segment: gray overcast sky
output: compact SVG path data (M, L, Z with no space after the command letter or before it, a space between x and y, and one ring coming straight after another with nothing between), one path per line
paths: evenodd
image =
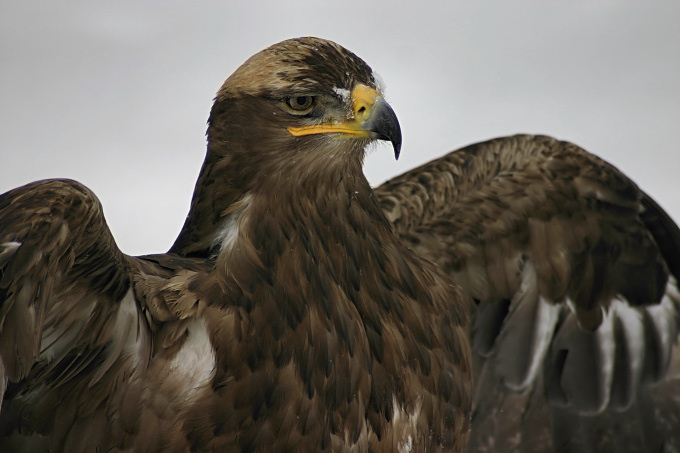
M213 96L225 78L250 55L271 44L295 36L314 35L335 40L364 58L385 80L388 99L400 118L404 140L401 159L395 163L388 146L379 146L367 159L366 174L375 184L464 144L519 132L542 133L573 141L618 166L680 221L680 158L676 147L680 141L680 1L467 1L445 2L421 1L401 7L395 1L367 2L243 2L237 6L225 1L83 2L65 1L4 2L0 7L0 192L41 178L66 177L82 181L100 197L110 226L122 250L133 255L167 251L182 225L205 150L206 121Z

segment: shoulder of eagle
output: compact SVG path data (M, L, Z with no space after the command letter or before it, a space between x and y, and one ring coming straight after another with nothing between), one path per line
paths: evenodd
M665 212L620 171L576 146L541 136L513 136L468 146L371 189L361 171L365 146L374 139L391 140L398 155L401 139L396 115L385 101L371 69L357 56L334 43L311 37L281 42L251 57L220 88L209 118L207 153L184 228L168 254L128 257L117 248L95 195L79 183L67 180L38 181L0 196L0 451L465 451L490 451L503 444L511 451L596 451L603 445L626 452L678 448L678 354L680 231Z

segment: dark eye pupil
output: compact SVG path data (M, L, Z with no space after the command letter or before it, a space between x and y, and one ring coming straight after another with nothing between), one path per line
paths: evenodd
M289 107L297 111L302 112L307 110L313 105L314 101L314 96L305 96L301 95L299 96L294 96L287 98L285 102L286 102Z

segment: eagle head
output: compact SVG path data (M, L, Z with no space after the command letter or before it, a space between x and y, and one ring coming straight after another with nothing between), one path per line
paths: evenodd
M367 194L370 187L364 176L362 167L367 145L377 140L390 140L397 158L401 147L401 132L396 115L383 96L380 80L363 60L350 51L331 41L308 37L287 40L271 46L252 56L227 78L217 93L208 122L208 152L196 186L191 210L184 227L171 251L182 254L201 254L209 252L216 231L244 197L265 193L274 198L296 198L291 192L303 187L306 194L325 193L325 188L338 186L341 181L355 181ZM360 188L345 188L345 193L354 194Z
M269 167L266 162L276 165L279 172L290 161L298 168L305 159L323 160L327 157L341 161L340 156L357 159L362 163L365 147L373 140L390 140L397 158L401 147L401 132L396 115L383 96L379 80L368 65L353 53L331 41L309 37L287 40L271 46L252 56L229 77L218 91L209 121L208 136L211 152L223 147L226 153L247 153L249 163L258 167Z

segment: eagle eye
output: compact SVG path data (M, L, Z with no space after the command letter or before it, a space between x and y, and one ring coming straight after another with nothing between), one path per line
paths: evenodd
M315 100L314 96L302 95L296 95L285 98L286 105L291 109L293 113L300 114L308 113L314 105Z

